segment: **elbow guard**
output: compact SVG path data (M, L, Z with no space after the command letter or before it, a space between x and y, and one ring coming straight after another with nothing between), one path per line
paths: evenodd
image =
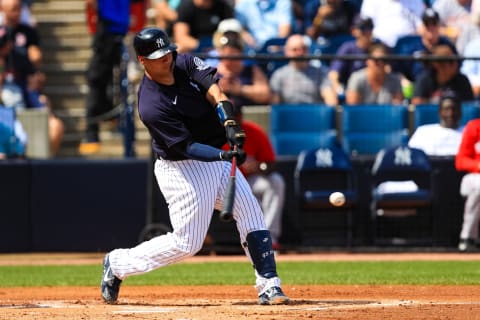
M229 124L235 125L236 124L235 117L235 113L233 104L229 101L228 100L224 100L219 102L216 107L217 114L222 125L225 126Z

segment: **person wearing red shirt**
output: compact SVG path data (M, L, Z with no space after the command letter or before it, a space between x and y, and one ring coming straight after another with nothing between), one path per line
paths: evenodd
M463 252L477 250L476 241L478 240L480 215L480 119L476 119L468 122L463 132L462 139L459 149L455 159L455 166L458 171L464 171L468 173L462 179L460 189L460 194L466 198L464 209L464 213L463 222L458 249Z
M259 124L243 119L241 108L236 107L236 113L237 123L240 123L247 137L243 146L243 149L247 156L246 160L239 168L246 178L251 187L254 194L258 199L263 210L267 227L271 233L273 250L278 250L280 247L279 241L281 234L281 224L285 195L285 182L283 176L275 170L276 155L268 136ZM228 145L224 145L224 149L228 149Z

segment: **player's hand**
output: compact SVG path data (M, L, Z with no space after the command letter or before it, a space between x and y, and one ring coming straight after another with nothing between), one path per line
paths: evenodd
M234 156L235 157L237 158L237 165L239 166L245 162L247 156L244 150L240 148L236 147L238 148L235 150L222 151L220 154L220 159L224 161L228 161L231 162Z
M232 150L235 145L239 148L243 148L242 147L245 141L246 136L245 133L235 121L228 121L230 122L225 125L226 137L231 148Z

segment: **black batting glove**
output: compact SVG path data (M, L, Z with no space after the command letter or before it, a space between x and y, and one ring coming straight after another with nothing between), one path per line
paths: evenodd
M247 156L244 150L240 148L236 147L238 148L235 150L221 151L220 155L220 159L224 161L228 161L231 162L234 156L235 157L237 158L237 165L239 166L245 162Z
M236 145L238 148L242 148L243 145L245 141L246 136L244 131L241 128L235 121L231 120L225 125L226 137L228 142L231 149Z

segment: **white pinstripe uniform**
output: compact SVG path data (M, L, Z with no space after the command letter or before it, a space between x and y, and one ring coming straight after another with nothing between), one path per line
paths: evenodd
M203 161L188 159L183 153L172 147L189 140L217 148L221 147L225 141L225 131L221 125L213 107L206 99L202 87L209 88L216 80L211 73L216 70L206 66L198 58L179 54L176 58L176 64L174 70L175 86L162 85L144 77L139 92L139 115L153 137L153 148L157 155L154 172L161 191L169 206L169 213L173 232L153 238L132 248L116 249L109 253L110 268L115 276L121 280L133 275L141 274L179 261L195 254L201 249L208 230L214 209L221 209L232 163L225 161ZM233 213L245 252L255 266L256 286L259 296L267 294L275 287L280 287L280 280L277 276L271 241L260 206L242 173L237 168L236 191ZM283 296L280 301L284 302L287 298Z
M231 166L230 162L205 162L193 160L174 161L164 160L157 160L155 164L155 173L160 189L169 205L170 217L174 232L154 238L130 249L118 249L111 252L110 257L112 268L116 276L122 279L132 275L141 274L177 262L193 255L201 249L212 217L212 208L221 209ZM246 235L251 231L267 229L261 209L248 184L241 172L237 168L237 186L233 214L239 231L241 244L246 241ZM279 278L267 282L262 279L256 282L260 289L274 285L279 285ZM248 256L248 250L244 250Z

